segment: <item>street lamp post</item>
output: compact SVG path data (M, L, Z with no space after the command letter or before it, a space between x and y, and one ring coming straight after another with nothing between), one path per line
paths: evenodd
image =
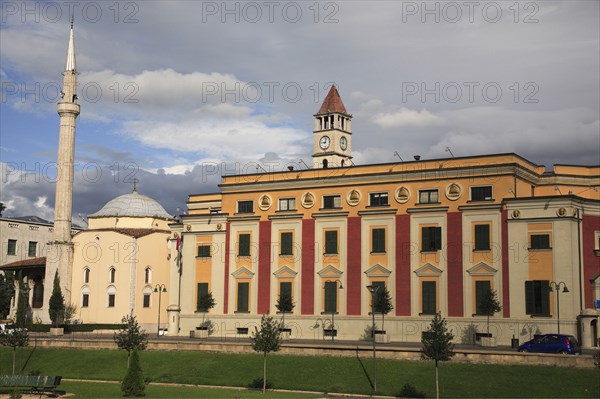
M157 284L154 289L154 293L159 293L158 314L157 336L158 339L160 336L160 319L161 303L161 299L162 293L166 293L167 292L166 287L164 284Z
M561 281L562 282L556 283L555 281L551 281L549 284L549 291L552 292L554 291L552 290L556 290L557 308L557 324L558 334L560 334L560 296L561 290L560 292L561 285L563 288L562 293L566 293L570 292L567 287L565 283Z
M336 299L336 308L332 309L332 313L331 332L331 340L334 341L334 333L335 329L334 318L335 313L337 310L337 296ZM341 280L337 279L338 280L332 281L328 280L327 282L333 282L336 284L336 288L337 288L337 284L339 281L340 287L339 285L340 290L344 288L342 284Z
M366 287L371 294L371 299L372 299L371 303L372 323L372 334L373 356L373 392L376 392L376 388L377 384L376 379L376 348L375 325L375 317L374 306L375 294L381 286L377 285L370 285Z

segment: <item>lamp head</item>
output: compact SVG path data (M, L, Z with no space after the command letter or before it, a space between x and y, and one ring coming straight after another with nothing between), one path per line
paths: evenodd
M566 286L566 284L563 289L563 293L567 293L570 292Z

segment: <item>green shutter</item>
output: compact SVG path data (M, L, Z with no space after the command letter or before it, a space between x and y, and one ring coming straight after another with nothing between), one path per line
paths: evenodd
M372 229L372 252L375 253L385 253L386 251L385 240L385 229L381 228L375 228L377 229Z
M429 251L431 246L430 243L430 239L429 228L427 227L423 227L422 230L422 246L421 250L424 251Z
M325 231L325 253L328 254L337 254L338 252L338 235L336 230L328 230L330 231Z
M210 251L210 245L202 245L198 246L198 251L197 256L207 258L211 256Z
M482 300L486 292L490 290L491 286L489 281L476 281L475 287L476 299L476 314L481 315L482 311L480 307L481 305Z
M433 227L434 243L434 250L441 250L442 248L442 240L441 227Z
M249 283L245 282L243 283L238 283L238 290L237 311L240 312L248 312L248 301L249 287Z
M437 310L436 307L436 282L430 281L423 281L422 284L422 314L435 314Z
M541 311L541 315L548 316L550 315L550 299L549 280L543 280L538 283L540 283L540 291Z
M286 295L292 298L292 283L290 282L280 282L280 297Z
M206 311L205 309L201 309L200 303L200 299L204 296L208 295L208 283L198 283L197 286L197 305L196 310L199 311Z
M535 300L534 302L535 294L534 285L534 281L525 281L525 300L526 314L533 315L534 313L534 306Z
M239 244L238 256L250 256L250 234L240 234L239 237L239 241L238 246Z
M333 313L337 312L337 282L325 282L325 305L324 309L325 313Z
M490 226L487 224L483 225L475 225L475 250L490 250Z
M374 296L374 301L375 299L374 306L374 312L377 313L381 313L380 298L380 297L384 295L385 289L385 283L383 282L373 282L372 284L373 286L377 286L379 287L375 293Z
M280 254L283 255L293 255L293 233L289 232L285 232L281 233L281 240L280 244L281 248Z

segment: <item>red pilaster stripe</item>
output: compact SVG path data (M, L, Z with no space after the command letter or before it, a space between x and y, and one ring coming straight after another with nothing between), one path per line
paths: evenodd
M361 311L361 297L362 293L361 280L361 217L349 217L347 220L347 275L346 282L347 286L346 290L347 300L347 315L360 315ZM368 290L364 289L365 293Z
M230 222L226 222L225 243L225 251L224 258L225 258L224 265L224 286L223 311L224 315L228 313L228 298L229 272L230 252L229 254L230 248L230 236L231 238L230 229Z
M259 243L258 266L258 291L257 310L258 314L269 314L270 310L270 292L271 270L271 220L259 222Z
M447 251L448 287L448 317L463 317L464 312L463 307L463 264L462 241L462 213L458 212L449 212L447 215Z
M583 246L582 263L583 261L583 272L584 308L594 309L594 291L590 281L591 278L596 276L600 271L600 264L599 259L595 253L595 236L594 232L600 229L600 216L590 216L584 215L582 219L582 229L581 238ZM577 267L580 265L575 265L573 266Z
M509 268L509 253L508 230L508 210L501 210L501 252L502 260L501 258L502 274L502 309L504 318L510 318L510 291Z
M314 315L314 289L315 255L315 219L302 219L302 253L301 296L301 315Z
M411 281L410 260L411 254L410 231L410 215L396 215L396 271L395 275L396 281L396 300L395 307L397 316L411 316Z

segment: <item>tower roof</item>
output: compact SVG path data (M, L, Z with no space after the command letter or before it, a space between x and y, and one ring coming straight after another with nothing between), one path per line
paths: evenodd
M333 113L332 112L348 114L335 85L332 86L317 114Z
M108 202L104 207L94 214L89 215L90 218L99 217L150 217L166 219L173 219L158 202L147 196L139 194L136 190L129 194L122 195Z
M65 71L76 71L76 63L74 43L74 39L73 20L71 22L71 26L70 35L67 53L65 65Z

